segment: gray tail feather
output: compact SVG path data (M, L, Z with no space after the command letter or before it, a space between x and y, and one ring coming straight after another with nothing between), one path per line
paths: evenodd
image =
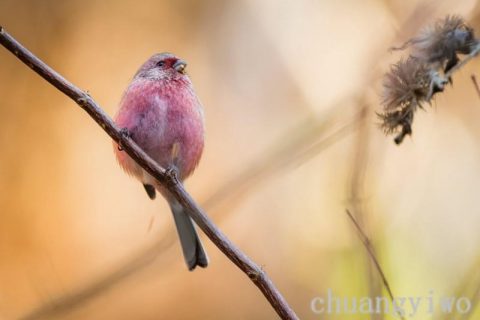
M184 209L177 201L171 199L170 205L174 218L181 245L185 260L190 271L194 270L197 265L203 268L208 267L208 258L204 250L194 226L193 222Z

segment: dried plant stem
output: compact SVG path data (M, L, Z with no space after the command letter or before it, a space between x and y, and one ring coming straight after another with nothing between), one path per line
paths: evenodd
M459 62L446 73L445 72L445 77L448 79L457 71L461 68L471 60L477 56L480 52L480 44L479 42L471 52L470 54L469 54Z
M185 190L173 171L162 168L143 151L131 138L123 134L110 118L89 95L71 83L39 59L19 43L0 26L0 43L34 71L59 90L71 98L97 122L111 138L121 145L127 154L171 192L171 193L187 210L196 223L219 249L239 268L243 271L260 290L280 317L284 319L299 319L262 268L255 263L248 257L223 234Z
M480 88L475 75L472 74L471 77L473 84L478 96L479 96L480 99Z
M370 135L368 121L358 121L355 142L353 146L353 153L351 166L350 191L350 205L355 213L360 225L368 225L369 219L365 214L364 207L365 205L363 200L364 196L365 180L369 157ZM381 295L382 289L382 285L378 278L375 268L371 262L368 252L365 251L365 262L367 271L366 274L369 295L373 297ZM361 108L358 116L359 120L368 116L370 112L369 104L363 101L359 101L357 108ZM372 314L370 320L383 320L386 316L382 313Z
M349 210L346 210L346 213L353 223L359 234L361 242L363 243L375 266L380 276L390 298L393 304L394 299L394 295L392 291L388 281L382 268L376 256L373 248L369 239L360 226ZM403 320L406 318L399 312L398 313L399 317Z

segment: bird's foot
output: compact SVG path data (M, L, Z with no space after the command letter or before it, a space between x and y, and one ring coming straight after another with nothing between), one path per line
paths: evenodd
M175 165L171 165L166 168L165 173L169 180L172 184L176 184L179 182L178 177L178 169Z

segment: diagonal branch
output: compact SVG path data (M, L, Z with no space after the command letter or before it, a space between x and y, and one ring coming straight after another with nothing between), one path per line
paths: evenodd
M228 239L209 218L206 214L186 191L174 173L161 167L144 152L131 138L123 134L110 118L89 95L68 81L25 48L10 35L0 26L0 43L13 54L60 91L72 99L94 119L112 139L118 143L130 157L155 178L185 207L195 222L210 239L238 268L242 270L259 289L282 319L299 319L262 268L255 263Z

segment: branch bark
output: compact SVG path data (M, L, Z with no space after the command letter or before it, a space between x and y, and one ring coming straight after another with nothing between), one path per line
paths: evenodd
M206 214L186 191L173 172L166 170L160 166L152 159L130 138L122 133L112 120L99 106L90 95L71 83L25 48L0 26L0 42L3 46L34 71L55 87L73 100L93 118L111 138L117 142L129 156L167 188L171 193L186 209L199 227L210 239L237 267L243 271L260 290L280 317L284 319L299 319L270 279L264 270L255 263L227 238L209 218Z

